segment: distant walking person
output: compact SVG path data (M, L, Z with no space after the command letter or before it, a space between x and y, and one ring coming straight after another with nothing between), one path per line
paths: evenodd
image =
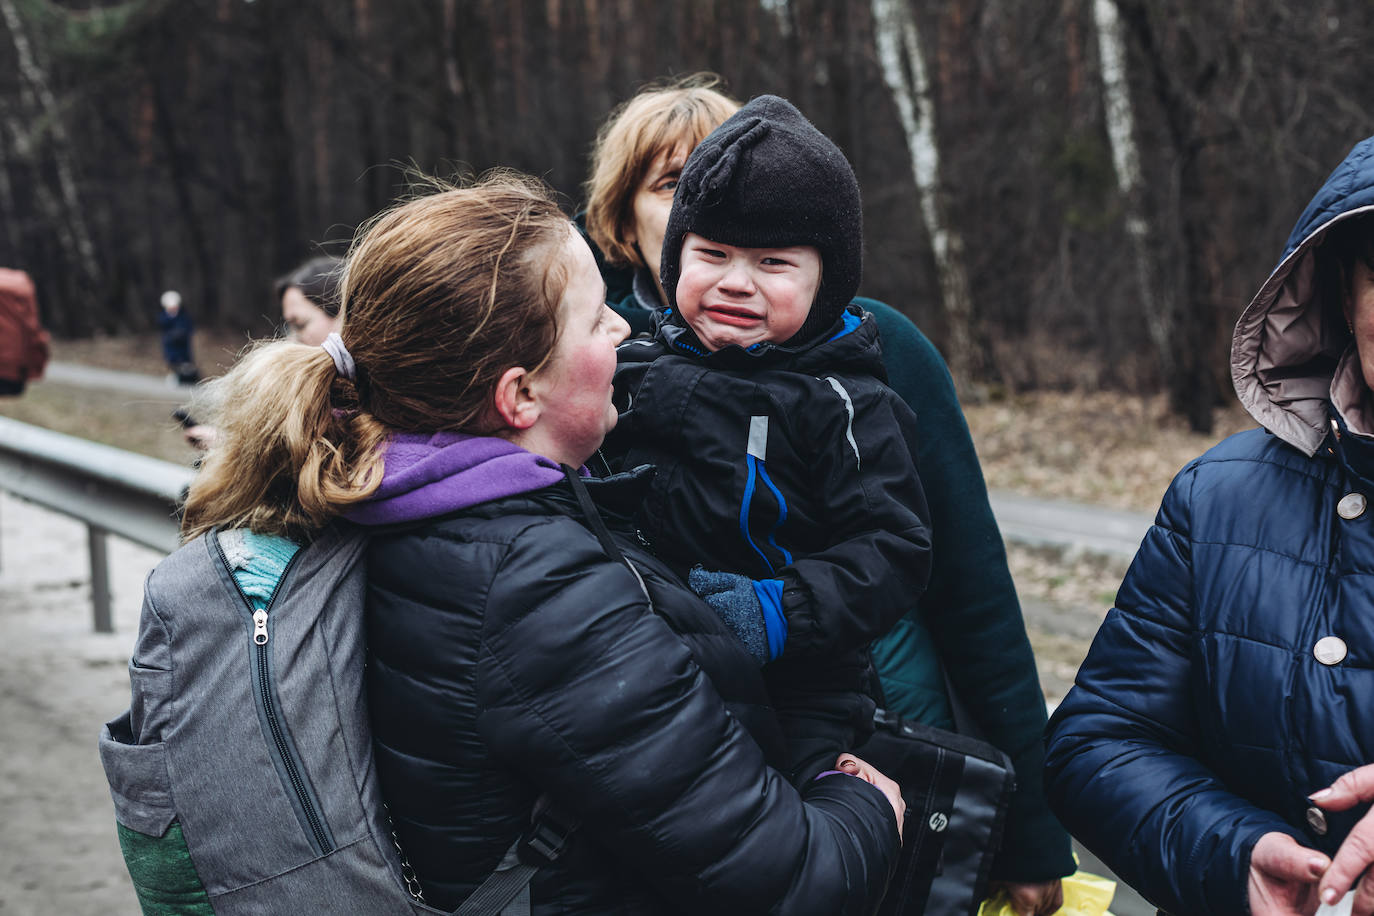
M49 337L39 323L35 288L31 277L24 271L0 268L0 396L20 395L28 382L41 378L49 358Z
M162 313L157 321L161 332L161 342L164 358L170 372L169 381L181 384L193 384L199 380L199 372L194 363L192 356L191 339L194 328L190 314L183 308L181 294L174 290L167 290L161 296Z
M1120 877L1172 914L1312 914L1322 896L1337 899L1368 862L1363 834L1350 834L1363 809L1335 793L1308 797L1374 758L1374 608L1369 593L1374 560L1374 233L1374 137L1361 142L1329 177L1297 222L1278 264L1237 322L1231 354L1232 377L1241 403L1263 427L1232 436L1186 466L1174 480L1071 690L1049 723L1046 781L1050 801L1063 822ZM1346 866L1321 880L1338 849ZM1355 900L1355 916L1370 913L1373 896Z

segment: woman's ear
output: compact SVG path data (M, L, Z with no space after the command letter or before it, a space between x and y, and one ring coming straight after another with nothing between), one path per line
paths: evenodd
M525 430L534 425L540 415L540 406L531 389L532 375L522 367L516 366L506 370L496 384L493 399L493 407L505 426L512 430Z

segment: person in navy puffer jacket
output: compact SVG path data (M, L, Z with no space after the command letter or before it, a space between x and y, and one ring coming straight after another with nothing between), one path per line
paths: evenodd
M1374 694L1374 610L1369 597L1374 568L1374 211L1374 137L1357 144L1302 214L1278 264L1238 321L1232 345L1232 376L1241 402L1263 427L1232 436L1186 466L1174 480L1070 691L1048 725L1046 785L1052 807L1071 832L1156 905L1174 914L1309 914L1316 910L1318 882L1368 806L1311 794L1374 758L1374 720L1363 703ZM1348 889L1349 872L1342 887L1320 886L1329 899ZM1355 914L1368 913L1372 898L1356 901Z

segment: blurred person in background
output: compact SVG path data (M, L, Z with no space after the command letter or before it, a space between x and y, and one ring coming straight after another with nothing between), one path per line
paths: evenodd
M1319 790L1374 760L1374 721L1366 704L1374 692L1374 612L1369 590L1374 566L1374 233L1374 137L1358 144L1321 187L1288 238L1282 257L1236 324L1231 353L1232 378L1241 403L1262 427L1233 435L1184 467L1174 479L1068 695L1050 721L1046 775L1050 801L1074 835L1152 903L1173 914L1312 914L1320 902L1337 902L1372 858L1371 825L1354 830L1372 794L1368 769L1327 794ZM1374 912L1374 879L1365 878L1353 906L1356 916ZM1350 789L1364 783L1363 804ZM1343 864L1327 874L1332 854Z
M946 687L950 682L983 738L1010 755L1018 777L993 878L1005 887L1018 914L1049 914L1060 906L1060 878L1075 871L1068 835L1050 811L1041 788L1045 702L999 531L991 511L978 459L948 370L937 350L909 319L884 303L860 296L853 301L874 316L880 332L889 385L917 412L920 432L916 467L927 494L933 538L932 567L927 593L871 651L881 687L879 699L889 711L939 728L954 729L954 714ZM740 106L718 89L719 80L704 74L648 87L613 111L598 132L586 188L585 230L595 245L612 306L638 334L650 330L653 312L668 305L659 279L663 240L680 172L693 149Z
M305 262L274 282L274 291L281 310L285 336L294 341L313 346L319 346L330 333L338 333L342 326L338 288L341 259L331 256L319 256Z
M320 256L308 260L274 281L273 290L281 311L283 336L290 340L312 346L319 346L330 333L338 333L342 326L338 286L342 260L333 256ZM206 450L215 442L216 431L212 426L196 422L188 410L182 409L173 414L184 426L183 436L187 444L199 450Z
M192 339L194 324L189 314L184 308L181 294L175 290L167 290L161 295L160 302L162 310L158 317L163 355L169 370L168 384L192 385L199 380L199 372L194 363L192 353Z
M0 268L0 396L13 396L22 394L27 383L41 378L46 367L49 355L49 337L39 321L35 287L31 277L24 271Z

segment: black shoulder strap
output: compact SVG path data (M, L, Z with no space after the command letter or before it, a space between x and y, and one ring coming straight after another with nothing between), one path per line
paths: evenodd
M633 573L652 611L653 603L646 585L639 571L624 555L614 541L577 471L565 464L561 466L563 471L571 486L587 525L596 537L609 557L622 563Z
M531 909L529 885L536 871L544 865L557 860L566 848L567 841L580 824L578 820L555 807L546 793L540 796L534 805L532 826L509 847L497 868L455 912L455 916L529 916Z

